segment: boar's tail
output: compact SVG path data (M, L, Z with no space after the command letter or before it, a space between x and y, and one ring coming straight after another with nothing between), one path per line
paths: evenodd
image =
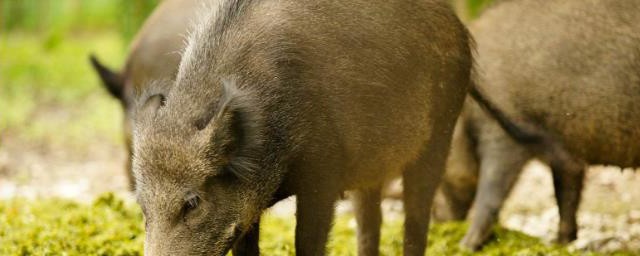
M94 54L91 54L89 58L92 65L100 77L105 87L111 95L119 99L122 99L122 93L124 85L124 79L122 75L113 71L112 71L98 61L98 60Z
M480 92L475 83L473 83L469 92L471 96L490 116L494 118L503 129L515 140L520 143L527 144L534 144L538 145L547 143L548 141L547 135L535 126L525 121L516 121L511 119L499 108L485 97L483 93Z
M560 165L565 166L568 164L581 164L580 160L576 159L559 141L550 134L546 133L542 128L538 127L534 124L525 120L512 120L499 108L485 97L473 83L469 93L476 102L498 122L502 129L506 131L509 136L519 143L532 147L534 151L541 154L551 165Z

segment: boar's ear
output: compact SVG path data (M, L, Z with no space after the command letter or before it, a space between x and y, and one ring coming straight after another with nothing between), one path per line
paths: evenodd
M134 118L136 125L144 125L141 127L148 127L154 119L156 115L157 110L161 107L165 105L166 99L163 94L155 94L145 97L142 101L138 103L134 113Z
M152 82L145 86L143 90L135 92L136 98L135 104L133 108L134 109L133 114L135 124L148 124L155 117L158 110L166 104L166 97L168 90L167 88L172 84L168 81L164 80L158 80Z
M144 103L140 108L141 112L145 112L154 111L154 112L161 107L165 105L166 99L164 95L162 94L153 94L155 95L150 95Z
M205 126L196 124L197 128L203 130L207 136L207 141L209 141L209 149L213 152L223 155L228 160L224 170L246 181L252 181L256 175L258 165L257 161L260 154L263 139L262 132L262 120L255 99L248 93L240 90L236 85L235 79L226 79L222 81L223 88L221 96L213 116Z
M124 83L124 79L122 75L112 71L98 61L94 54L90 54L90 61L93 67L96 71L100 77L105 87L111 95L121 100L123 99L122 94Z

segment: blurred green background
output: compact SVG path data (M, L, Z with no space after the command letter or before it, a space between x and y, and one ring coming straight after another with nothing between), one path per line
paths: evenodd
M17 30L34 32L65 33L73 31L100 30L108 30L117 29L125 39L130 39L146 17L161 0L1 0L0 5L0 12L1 16L0 25L3 31L12 31ZM492 0L451 0L457 8L465 9L459 14L466 17L478 15L476 14Z
M9 140L20 141L34 147L53 150L61 148L75 148L74 153L83 154L89 144L97 142L120 144L120 106L104 93L95 74L88 64L87 57L89 53L95 52L107 63L114 67L120 68L127 52L127 46L137 30L160 0L0 0L0 77L0 145Z
M59 37L71 32L106 30L117 29L125 39L130 39L147 16L161 0L42 0L1 0L0 11L3 17L0 22L3 31L24 31L51 34L55 34Z
M101 87L96 75L88 64L87 57L90 53L96 53L107 65L116 69L121 68L127 53L129 43L144 20L161 0L0 0L0 145L10 137L34 146L53 149L63 147L77 149L77 154L83 154L88 144L97 142L118 144L122 143L120 131L120 110L117 102L108 97ZM491 0L452 0L464 20L475 15Z

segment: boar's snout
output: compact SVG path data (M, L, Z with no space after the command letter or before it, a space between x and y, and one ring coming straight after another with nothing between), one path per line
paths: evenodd
M231 222L230 224L216 223L212 224L202 223L196 224L199 226L187 226L180 224L163 228L161 227L166 223L146 223L147 227L145 241L144 254L150 256L179 255L204 255L223 256L227 254L235 243L242 235L242 230L237 222ZM225 224L228 227L224 228Z

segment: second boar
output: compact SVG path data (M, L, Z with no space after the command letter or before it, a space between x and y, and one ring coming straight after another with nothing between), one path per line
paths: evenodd
M631 167L640 167L640 58L640 1L574 0L515 0L502 2L487 11L471 25L471 30L477 41L479 66L481 77L479 84L483 91L513 119L529 123L529 127L536 130L538 141L530 144L517 143L472 101L466 103L454 137L453 146L442 188L451 210L448 217L464 218L473 200L477 181L472 224L461 244L466 247L477 250L489 236L492 225L496 222L500 209L526 162L535 157L549 164L552 171L560 217L558 240L564 244L577 238L576 216L586 164L603 164Z

